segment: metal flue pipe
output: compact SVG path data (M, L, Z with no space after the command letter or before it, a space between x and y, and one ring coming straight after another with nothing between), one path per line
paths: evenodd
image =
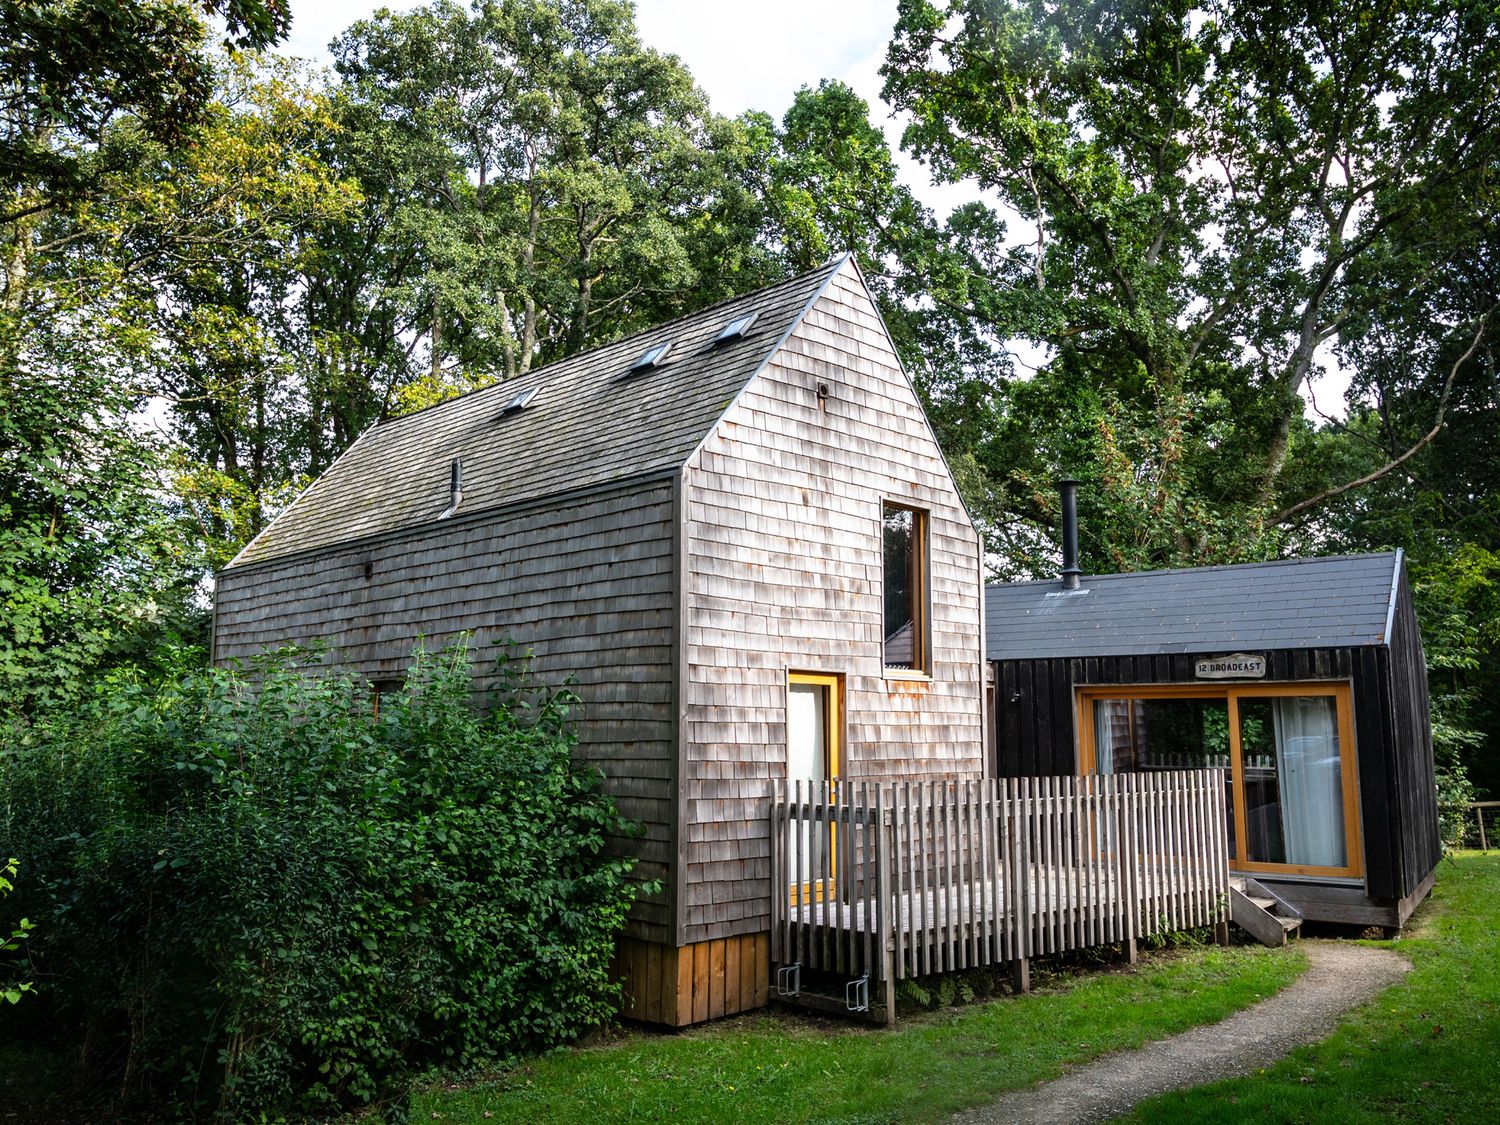
M1058 483L1061 499L1062 529L1062 566L1060 574L1062 586L1066 591L1080 589L1080 580L1083 572L1079 565L1077 509L1077 481L1070 479L1060 479Z

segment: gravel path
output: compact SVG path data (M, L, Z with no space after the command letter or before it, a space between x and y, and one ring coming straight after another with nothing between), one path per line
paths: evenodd
M952 1120L970 1125L997 1123L1033 1125L1106 1121L1131 1109L1139 1101L1161 1093L1246 1074L1275 1062L1298 1046L1325 1037L1347 1012L1401 979L1412 965L1392 951L1333 941L1304 940L1297 944L1308 956L1309 968L1285 990L1214 1025L1197 1028L1132 1051L1102 1056L1042 1085L1006 1095L994 1103L967 1111Z

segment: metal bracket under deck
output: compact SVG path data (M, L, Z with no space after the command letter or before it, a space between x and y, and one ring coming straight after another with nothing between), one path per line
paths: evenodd
M777 971L777 992L782 997L788 998L797 996L801 992L800 981L800 975L801 963L796 963L788 966L779 967Z
M869 978L868 974L858 979L847 982L845 988L845 1002L847 1010L851 1012L868 1012L870 1007L869 1000Z

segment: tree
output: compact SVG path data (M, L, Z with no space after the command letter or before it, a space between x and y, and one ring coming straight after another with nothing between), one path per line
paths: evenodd
M843 83L828 81L800 90L779 125L766 114L752 113L741 119L756 155L743 164L748 193L762 201L753 236L784 274L810 269L843 251L856 255L903 363L914 381L975 516L997 536L1004 534L1003 516L991 501L976 455L1000 421L998 389L1011 370L996 327L1009 321L1002 302L1017 273L1002 245L1003 229L983 207L961 207L942 224L899 180L894 159L864 100ZM989 321L971 314L976 307L990 311Z
M14 224L42 210L86 195L95 176L118 168L131 151L109 145L109 126L128 113L153 140L169 144L183 141L202 117L211 95L212 69L203 49L207 33L199 12L222 16L232 39L240 46L266 48L286 34L290 20L289 8L279 0L203 0L197 5L179 0L3 0L0 4L0 72L7 77L0 91L0 227Z
M1500 272L1488 250L1500 233L1500 208L1491 212L1489 233L1472 253L1457 256L1434 271L1429 283L1390 305L1340 358L1353 377L1353 408L1346 419L1328 418L1302 456L1288 465L1289 526L1302 549L1406 549L1429 666L1438 761L1452 781L1466 774L1489 793L1500 792L1500 760L1492 750L1500 741L1500 586L1500 401L1496 393L1497 345L1490 330L1500 305Z
M323 237L344 225L361 204L358 185L335 174L321 155L339 132L328 97L314 91L309 74L291 60L235 56L223 61L215 99L192 147L159 153L141 172L115 183L107 201L88 210L88 223L75 232L74 256L125 264L105 291L116 307L106 315L126 316L151 338L136 365L137 385L162 405L178 460L174 488L190 507L209 567L223 565L317 467L311 458L323 428L312 419L325 394L304 354L310 337L305 282L325 254Z
M1057 464L1101 482L1088 515L1095 557L1131 565L1224 560L1276 550L1289 453L1309 435L1299 396L1337 347L1350 347L1392 302L1429 285L1442 264L1479 246L1500 143L1500 105L1491 88L1500 60L1500 29L1488 5L1405 0L1272 9L1225 0L1200 5L1088 0L903 0L885 68L887 99L913 116L905 144L944 179L969 181L998 196L1028 230L1016 252L1030 260L1029 280L1009 302L1020 334L1049 351L1038 377L1012 394L1010 436L989 466L1012 509L1045 521L1036 483Z
M406 14L383 13L354 25L335 45L351 164L365 188L368 209L357 234L327 258L327 272L313 281L313 294L329 316L316 322L325 339L348 342L387 386L379 409L408 406L578 350L711 298L695 288L713 257L703 219L718 207L714 197L733 186L724 176L722 151L739 141L732 125L712 116L681 63L640 45L629 6L609 0L563 5L542 0L492 0L466 10L443 0ZM375 325L361 319L361 308L382 309Z

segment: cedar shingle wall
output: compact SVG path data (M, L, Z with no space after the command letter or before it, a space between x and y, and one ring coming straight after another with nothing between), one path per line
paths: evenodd
M624 812L646 824L645 837L621 845L641 857L637 877L669 881L674 803L672 722L673 556L671 481L663 481L510 514L421 530L378 542L223 573L216 594L215 659L221 662L290 643L326 642L339 658L373 679L401 674L420 636L435 648L462 630L473 631L480 659L493 639L507 638L535 654L534 672L543 683L558 685L571 674L584 705L579 727L579 755L599 765ZM670 901L665 891L638 907L629 932L647 940L671 940Z
M974 776L982 771L979 560L977 539L863 286L846 267L685 470L686 580L684 939L688 943L769 928L769 842L767 820L771 780L786 776L786 670L838 672L846 677L845 775L857 779ZM882 675L881 499L897 500L929 511L933 680L921 684L886 679ZM819 380L831 386L826 406L820 408L814 391Z

